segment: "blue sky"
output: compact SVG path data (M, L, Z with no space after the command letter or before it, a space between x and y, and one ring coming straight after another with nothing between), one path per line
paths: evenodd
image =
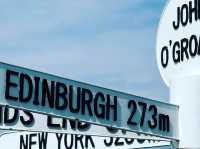
M155 99L168 101L168 89L160 77L156 63L155 52L156 31L158 26L160 16L166 2L166 0L78 0L74 1L66 0L61 0L57 1L51 0L36 0L32 1L28 0L10 0L4 1L0 0L0 61L30 68L62 76L68 78L126 92L137 95Z

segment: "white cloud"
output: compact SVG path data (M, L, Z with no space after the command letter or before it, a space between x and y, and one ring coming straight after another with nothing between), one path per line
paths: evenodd
M0 18L0 48L1 53L0 58L2 61L56 74L74 79L88 82L106 87L133 93L137 93L141 95L153 97L157 96L166 97L166 88L158 83L159 89L161 93L155 92L157 86L154 85L153 81L160 81L156 66L154 53L155 33L155 21L153 27L148 21L154 21L159 16L158 12L151 9L143 9L139 7L146 0L136 0L132 1L118 0L89 0L67 1L63 0L59 1L24 1L0 2Z

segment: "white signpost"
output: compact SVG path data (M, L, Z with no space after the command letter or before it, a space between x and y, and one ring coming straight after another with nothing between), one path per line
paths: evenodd
M161 18L158 30L157 37L157 43L156 47L157 51L157 59L158 65L161 75L163 79L170 89L170 97L171 103L176 104L180 106L179 117L179 131L180 147L183 148L183 147L200 148L200 143L199 139L200 129L199 125L200 123L200 116L199 118L200 110L199 106L200 104L200 68L200 13L200 0L170 0L167 5L165 9Z
M177 129L178 121L178 107L173 105L136 96L103 88L67 79L48 74L35 71L2 63L0 63L0 104L24 110L67 118L101 126L105 126L117 128L124 130L157 136L170 139L177 139L178 135ZM96 133L94 130L94 136Z
M20 133L15 133L7 134L1 137L0 139L0 143L2 147L5 147L9 149L81 149L87 148L90 149L117 149L115 148L125 149L130 148L128 149L134 148L134 149L138 148L142 148L153 147L159 146L159 149L161 149L161 145L162 146L168 146L171 144L169 142L159 141L161 142L155 141L147 141L149 140L140 141L135 139L117 138L105 138L93 136L76 135L72 134L46 133L31 133L24 132ZM170 147L166 148L164 149L170 149ZM12 143L10 143L10 140L12 140Z

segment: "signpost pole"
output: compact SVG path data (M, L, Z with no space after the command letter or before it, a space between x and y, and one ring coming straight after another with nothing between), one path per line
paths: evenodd
M171 141L171 149L175 149L179 148L179 142L177 141Z
M200 132L199 126L200 122L200 115L199 117L200 111L200 75L196 75L198 76L194 76L176 79L171 82L170 91L170 98L171 102L177 104L181 107L179 113L179 131L180 147L186 147L199 148L200 146L199 136Z
M200 28L199 30L200 22L200 0L169 0L163 12L161 17L157 34L157 41L156 45L157 53L157 60L159 69L162 77L166 84L170 89L170 99L171 103L178 105L180 107L179 114L179 132L176 132L179 134L180 146L182 148L200 148L200 144L199 137L200 131L199 127L200 121L200 80L200 68L199 70L200 62L200 33Z

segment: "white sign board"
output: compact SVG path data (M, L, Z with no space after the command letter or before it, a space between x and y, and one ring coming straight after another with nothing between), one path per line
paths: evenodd
M199 0L169 0L169 1L162 15L159 26L157 34L157 42L156 46L157 52L157 61L159 68L161 74L166 84L170 87L170 82L178 78L195 75L200 75L200 68L199 70L200 62L200 27L199 29L200 23L200 4Z
M81 122L76 122L76 121L58 117L35 113L30 112L6 107L0 106L0 130L6 130L1 133L5 133L5 131L18 131L39 132L45 132L69 134L77 134L94 136L109 137L131 138L144 139L155 140L164 141L164 140L168 141L167 139L163 139L158 137L148 135L138 134L133 132L120 130L119 129L107 128L102 126Z
M178 107L170 104L152 100L128 94L107 89L59 77L52 75L31 70L6 64L0 62L0 105L7 105L11 107L27 110L34 112L62 117L98 125L103 126L113 127L129 131L136 132L169 138L176 139L177 137Z
M133 139L117 138L106 138L90 136L76 135L71 134L67 134L41 133L28 133L22 132L24 133L17 133L7 134L1 137L0 142L2 148L15 149L67 149L65 148L72 149L86 148L93 149L108 149L106 148L112 149L121 148L119 149L136 148L152 147L159 146L163 146L170 145L170 143L168 142L162 142L144 140L142 141Z

